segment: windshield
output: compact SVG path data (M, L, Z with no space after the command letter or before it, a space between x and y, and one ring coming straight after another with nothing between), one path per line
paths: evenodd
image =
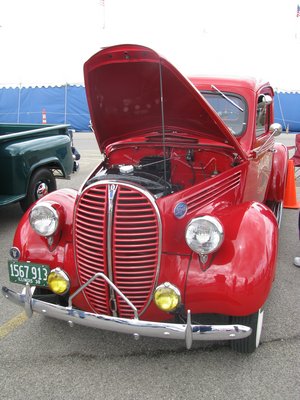
M247 111L246 103L244 99L236 95L226 93L227 99L223 97L218 93L206 92L200 92L217 113L230 130L233 135L237 136L241 135L244 131L246 126L247 120ZM231 99L232 103L229 101Z

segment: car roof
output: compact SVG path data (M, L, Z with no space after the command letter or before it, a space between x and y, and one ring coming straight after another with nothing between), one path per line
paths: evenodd
M265 86L270 86L270 83L267 81L250 77L232 77L210 76L190 76L189 79L196 87L204 90L210 88L212 84L221 87L237 87L251 90L256 92Z

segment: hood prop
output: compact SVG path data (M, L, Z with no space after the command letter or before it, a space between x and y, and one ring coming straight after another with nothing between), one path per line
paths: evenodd
M159 60L159 70L160 90L160 94L161 114L161 124L162 128L163 148L163 163L164 183L164 195L168 194L169 192L167 182L167 151L166 147L165 130L165 126L164 105L164 101L163 84L162 69L161 60Z

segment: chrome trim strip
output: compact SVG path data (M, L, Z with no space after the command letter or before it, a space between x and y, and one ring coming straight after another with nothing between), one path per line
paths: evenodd
M112 185L108 185L108 190L107 194L108 198L108 202L107 225L107 233L106 237L107 249L107 266L108 276L111 282L113 279L112 252L112 230L114 214L115 195L119 186L115 184L110 184ZM109 291L110 295L109 303L111 311L113 316L117 317L117 308L116 310L117 305L115 293L110 285ZM115 305L112 309L112 302Z
M43 315L65 321L71 326L75 323L79 325L121 333L131 334L135 337L142 336L170 339L178 339L185 340L187 348L191 348L193 341L232 340L239 339L243 339L249 336L252 332L251 328L243 325L191 325L190 311L188 311L188 319L187 324L175 324L167 322L156 322L133 319L118 318L92 313L86 312L70 307L65 307L48 303L32 298L30 289L26 295L15 292L6 287L2 287L2 293L5 298L18 305Z

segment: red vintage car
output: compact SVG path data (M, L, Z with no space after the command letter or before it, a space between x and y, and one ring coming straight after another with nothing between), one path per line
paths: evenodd
M3 286L2 291L6 298L24 307L29 316L34 312L67 321L70 325L77 324L124 333L169 339L184 339L188 349L194 340L228 340L232 347L239 352L253 352L259 344L263 318L263 308L274 280L278 243L278 228L281 216L287 164L287 149L273 140L281 131L280 124L273 124L273 91L269 83L248 79L223 79L211 77L195 77L188 79L181 75L175 67L151 49L136 45L119 45L102 50L87 61L84 67L86 90L93 129L104 158L86 180L79 191L64 189L51 193L36 203L23 217L16 232L8 266L10 281L26 285L20 294Z

